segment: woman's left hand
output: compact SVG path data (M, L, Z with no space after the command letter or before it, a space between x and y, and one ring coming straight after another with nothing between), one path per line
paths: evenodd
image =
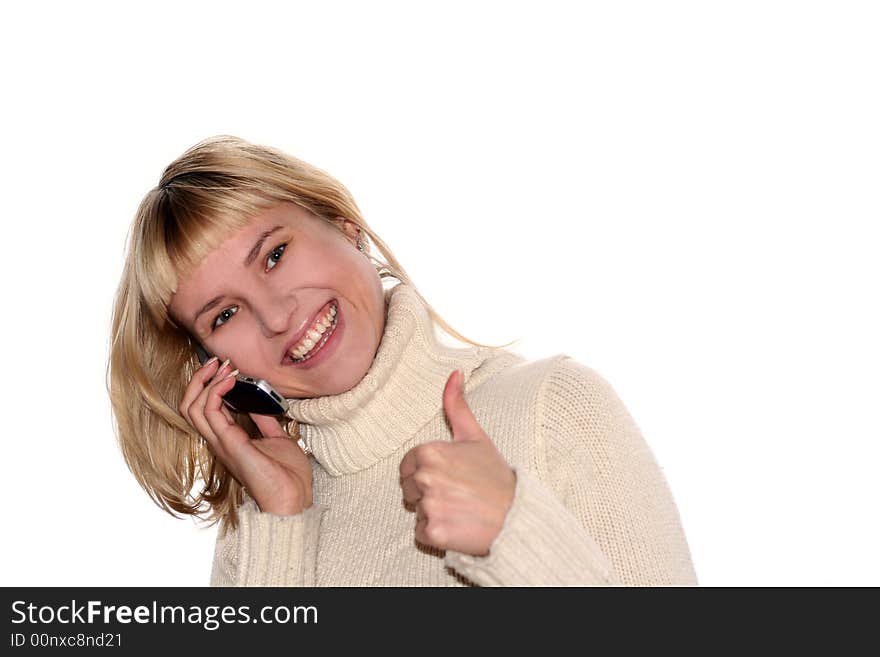
M452 432L452 441L437 441L421 444L408 451L400 463L401 484L405 501L416 506L417 519L414 536L418 542L442 549L449 549L476 556L487 556L492 543L499 533L514 496L516 475L477 421L464 398L462 373L457 370L448 377L443 394L443 407Z

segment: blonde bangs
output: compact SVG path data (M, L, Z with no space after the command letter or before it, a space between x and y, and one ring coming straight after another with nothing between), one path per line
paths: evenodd
M133 262L137 264L135 274L152 317L160 327L166 322L173 323L166 310L179 279L189 276L209 254L237 232L247 226L253 217L279 203L261 192L243 190L232 186L205 185L202 181L180 181L151 191L143 204L154 204L151 208L142 207L138 215L152 219L138 223L134 228L140 232L133 236L132 248Z

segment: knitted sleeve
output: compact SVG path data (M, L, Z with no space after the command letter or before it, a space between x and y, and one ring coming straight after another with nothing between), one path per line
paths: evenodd
M611 385L592 369L564 355L550 371L538 400L539 424L547 470L543 479L525 468L516 466L517 482L512 506L487 556L481 558L448 550L445 562L479 585L510 586L665 585L697 585L696 577L678 512L666 480L638 427Z
M248 498L238 509L239 526L217 537L210 579L210 586L316 586L316 558L321 519L326 507L316 504L295 515L283 516L261 511L252 499Z

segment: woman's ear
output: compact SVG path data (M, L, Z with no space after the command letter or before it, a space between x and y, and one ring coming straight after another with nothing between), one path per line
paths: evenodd
M331 220L355 245L362 230L352 221L343 217L336 217Z

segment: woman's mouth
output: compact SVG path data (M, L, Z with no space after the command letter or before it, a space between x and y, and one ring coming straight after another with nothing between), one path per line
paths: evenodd
M336 330L338 318L338 305L336 299L330 301L314 323L304 334L301 340L287 352L293 363L303 363L309 360L321 350Z

